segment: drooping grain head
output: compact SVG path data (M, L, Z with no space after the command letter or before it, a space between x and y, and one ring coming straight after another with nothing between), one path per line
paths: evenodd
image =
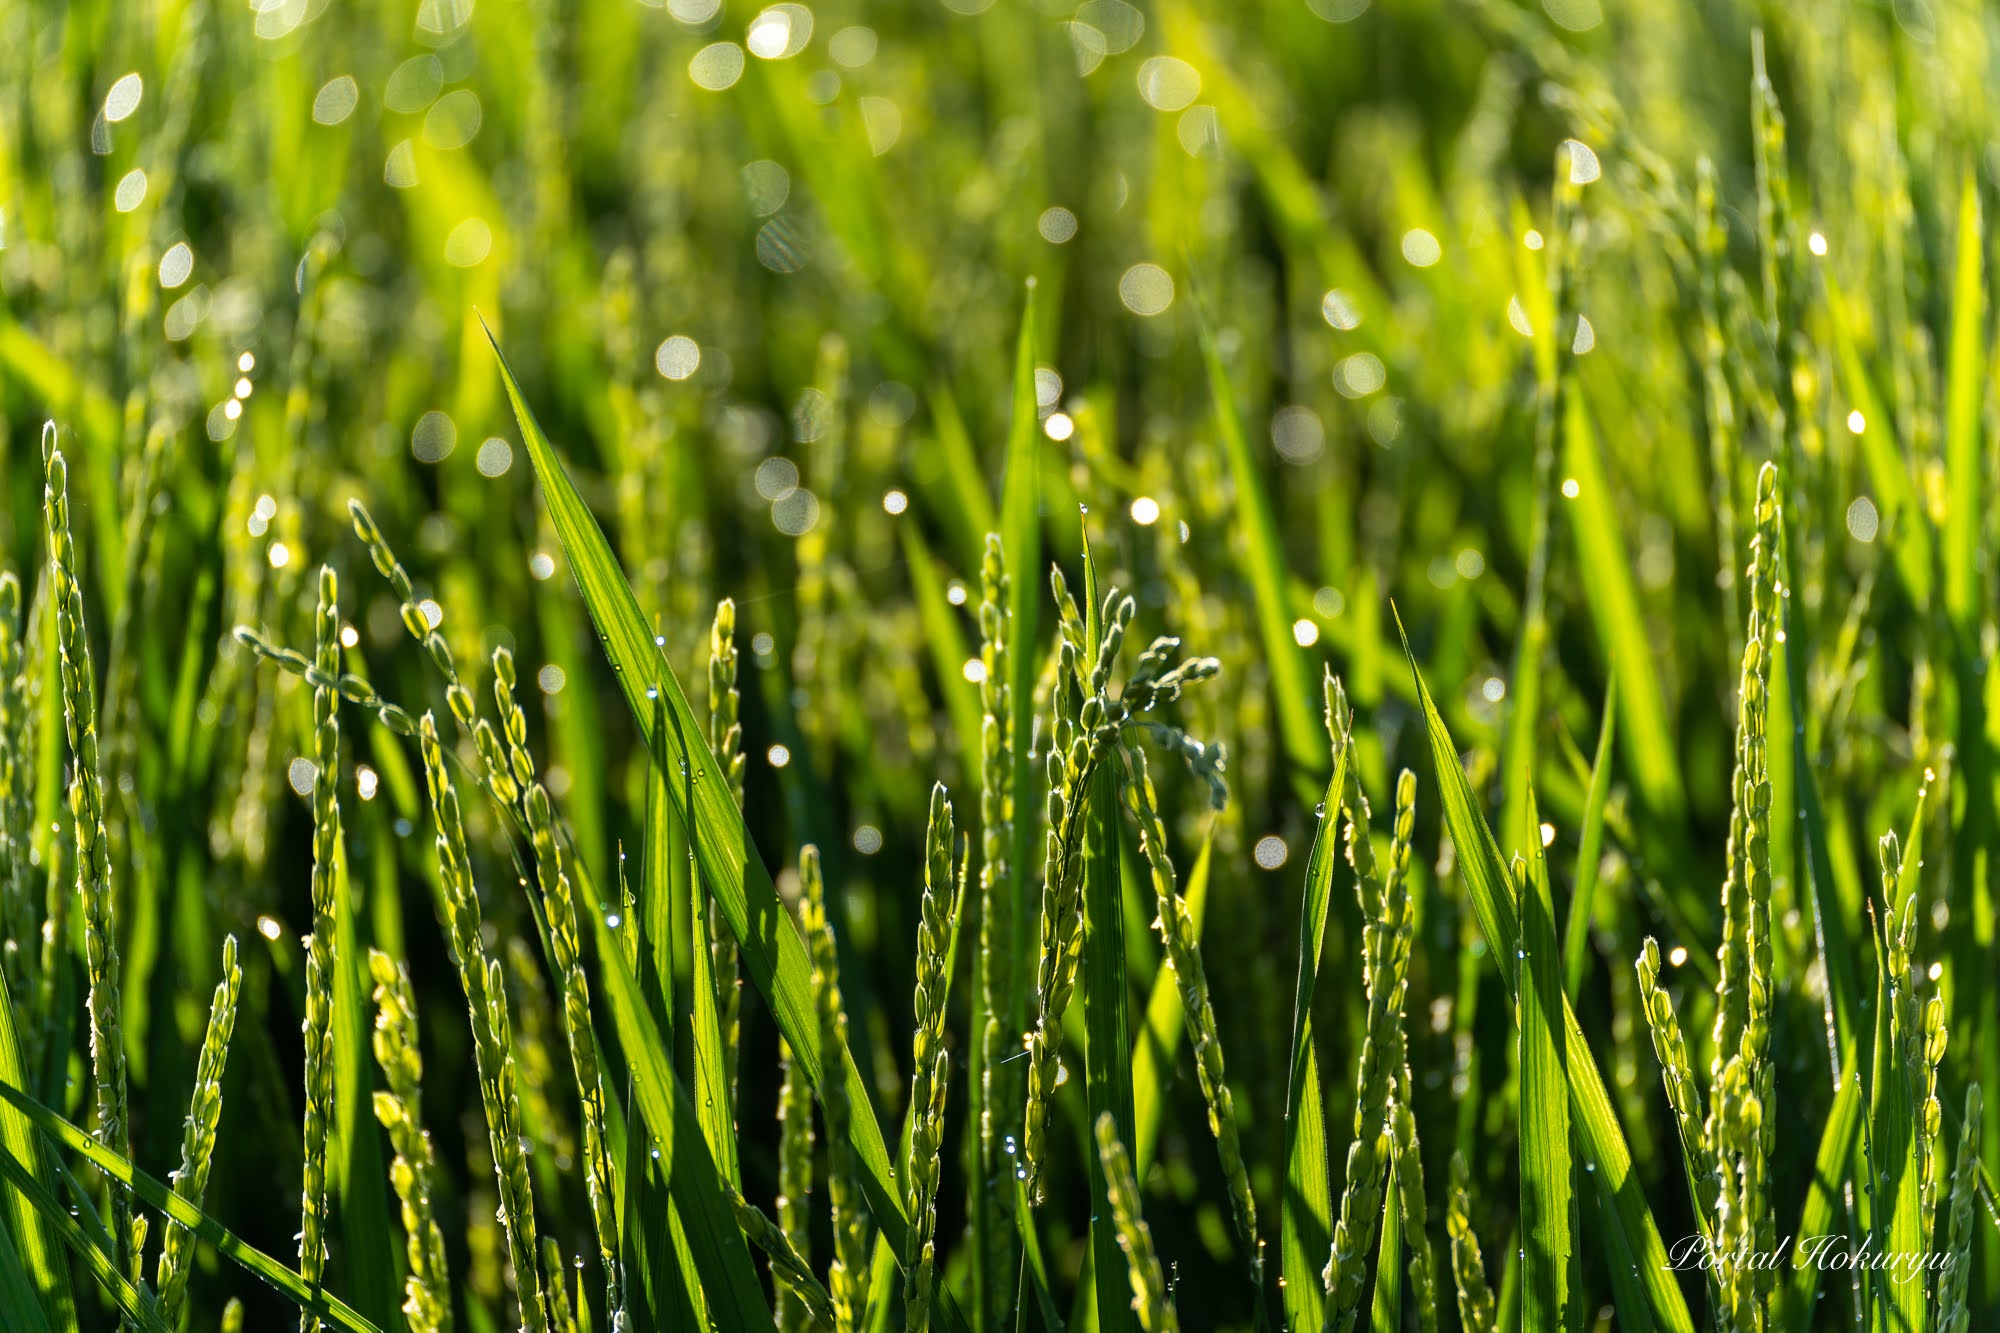
M1177 1314L1170 1298L1150 1229L1141 1215L1138 1186L1111 1112L1102 1112L1093 1127L1119 1247L1125 1252L1133 1294L1132 1305L1146 1333L1171 1333L1179 1327Z

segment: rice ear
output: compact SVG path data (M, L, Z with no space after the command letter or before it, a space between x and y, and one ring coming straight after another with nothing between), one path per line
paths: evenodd
M928 1328L934 1278L936 1207L948 1088L949 1056L944 1044L945 1006L951 923L960 904L952 876L952 855L956 837L952 806L941 783L932 787L927 835L925 875L918 935L912 1069L910 1147L905 1186L906 1205L911 1218L908 1246L902 1258L905 1274L906 1329L916 1333Z
M1469 1174L1463 1155L1455 1152L1451 1162L1451 1177L1446 1218L1460 1320L1467 1333L1494 1333L1498 1326L1495 1297L1488 1283L1480 1247L1470 1221Z
M390 1180L400 1201L408 1273L402 1310L412 1333L450 1333L452 1304L443 1236L436 1219L433 1197L437 1168L429 1134L423 1127L421 1112L422 1059L418 1045L416 1004L407 969L380 950L371 950L369 960L377 1012L371 1044L386 1087L374 1093L373 1112L388 1134L396 1154L390 1166Z
M1119 1246L1126 1254L1133 1291L1132 1306L1145 1333L1178 1333L1178 1318L1154 1247L1151 1231L1141 1215L1138 1188L1128 1155L1117 1136L1115 1118L1108 1111L1101 1114L1095 1124L1096 1143L1105 1179L1106 1194L1112 1210Z
M67 466L52 421L43 428L42 444L46 478L44 501L65 729L73 760L68 788L76 862L74 872L82 906L89 989L88 1003L98 1142L129 1160L130 1146L116 900L106 827L95 686L78 563L71 530ZM125 1191L113 1190L110 1228L116 1269L130 1280L139 1280L142 1226Z
M338 691L331 682L339 673L339 623L336 576L329 566L319 570L314 663L323 682L314 689L313 861L311 879L313 929L306 946L304 1150L299 1252L301 1276L317 1291L323 1279L326 1249L328 1139L333 1111L335 1075L332 1042L332 987L339 901L338 874L341 840L341 817L338 796L339 760ZM300 1333L317 1333L323 1324L315 1313L301 1312Z
M468 1006L479 1082L501 1205L501 1220L518 1286L523 1326L547 1333L549 1316L541 1289L533 1196L523 1149L510 1017L497 961L488 956L481 934L481 909L473 880L457 792L447 769L433 715L426 713L420 723L420 744L437 832L437 848L448 940Z
M823 1070L819 1093L827 1125L827 1189L833 1224L834 1255L828 1281L838 1333L851 1333L863 1318L869 1270L867 1248L869 1220L858 1182L848 1128L851 1111L843 1058L848 1022L840 991L835 933L827 915L826 894L817 848L807 845L800 854L801 921L812 959L812 978L819 1019Z
M194 1088L184 1130L180 1165L173 1175L174 1192L199 1207L205 1193L222 1107L222 1082L237 1011L241 982L236 937L226 936L222 954L223 975L213 994L209 1017L197 1063ZM169 1220L164 1233L155 1282L164 1321L170 1328L177 1327L185 1301L194 1237L189 1228Z

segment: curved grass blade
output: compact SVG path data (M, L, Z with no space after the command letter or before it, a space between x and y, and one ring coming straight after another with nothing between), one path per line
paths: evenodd
M364 980L366 951L359 943L354 911L338 912L336 966L333 988L334 1057L336 1092L332 1130L331 1183L338 1205L345 1250L345 1269L353 1282L355 1300L373 1319L393 1325L401 1294L394 1247L398 1233L392 1226L387 1194L389 1176L372 1113L367 1110L373 1090L372 1062L366 1059L372 1025L363 1013L362 1000L371 990ZM343 850L336 872L341 894L348 895L348 860Z
M1017 1171L1014 1178L1015 1211L1023 1244L1020 1285L1031 1289L1035 1298L1035 1308L1040 1315L1046 1333L1063 1333L1064 1325L1050 1292L1044 1260L1033 1222L1033 1210L1027 1195L1025 1172ZM1029 1307L1027 1300L1017 1298L1017 1330L1026 1330Z
M681 1221L710 1316L718 1327L744 1331L776 1329L733 1211L724 1194L717 1164L710 1154L687 1089L672 1073L663 1039L645 1007L643 996L620 944L599 914L591 913L604 991L632 1079L635 1103L644 1123L628 1122L627 1135L650 1133L660 1154L661 1171L667 1178L674 1212Z
M353 1333L383 1333L379 1328L336 1297L323 1291L317 1297L295 1271L250 1245L156 1179L132 1166L128 1161L97 1143L94 1138L10 1083L0 1081L0 1098L32 1122L38 1129L87 1160L142 1201L190 1230L220 1253L272 1287L298 1307ZM60 1229L69 1213L63 1209L60 1216L51 1219Z
M1517 1114L1520 1162L1520 1213L1525 1245L1521 1316L1523 1328L1556 1330L1573 1328L1569 1279L1574 1250L1573 1172L1570 1149L1568 1079L1562 1026L1565 1010L1553 917L1553 904L1540 837L1533 836L1527 866L1517 860L1521 931L1516 952L1520 970L1519 1005L1520 1079ZM1535 831L1541 824L1531 784L1523 789L1528 828Z
M40 1297L40 1310L60 1326L73 1326L76 1316L69 1275L51 1220L28 1207L23 1196L7 1194L2 1212L12 1215L11 1231L18 1237L18 1256ZM23 1067L11 996L4 977L0 974L0 1082L27 1087L31 1081ZM0 1152L8 1152L40 1181L47 1172L29 1124L15 1111L0 1109Z
M673 1047L675 1073L692 1092L704 1139L724 1180L737 1189L742 1184L735 1155L736 1136L727 1075L713 959L701 931L695 930L689 951L690 978L684 993L676 995L675 1027L687 1036ZM662 829L669 859L667 882L685 903L689 923L706 921L709 895L689 860L685 832L676 820L668 819ZM675 727L671 717L666 721L670 733ZM675 739L685 749L685 734ZM684 791L683 804L692 802Z
M0 1213L0 1311L17 1324L22 1333L48 1333L49 1328L34 1286L28 1276L6 1221L4 1213ZM22 1197L21 1203L25 1208L26 1200Z
M1129 1137L1133 1116L1133 1094L1129 1061L1128 1002L1115 776L1111 765L1101 765L1088 788L1083 870L1083 1000L1087 1035L1086 1090L1090 1124L1109 1114L1123 1139ZM1101 1162L1094 1151L1088 1157L1092 1210L1091 1234L1099 1329L1111 1333L1135 1328L1127 1268Z
M28 1206L50 1220L63 1243L78 1255L131 1323L149 1333L169 1333L150 1292L142 1292L123 1275L109 1253L89 1236L77 1218L70 1215L12 1153L0 1147L0 1175Z
M1631 1154L1590 1048L1564 1000L1561 1013L1572 1117L1594 1186L1608 1206L1600 1210L1604 1225L1599 1240L1606 1248L1606 1265L1635 1270L1648 1304L1634 1303L1631 1283L1614 1283L1620 1328L1645 1331L1659 1326L1671 1333L1694 1333L1686 1301L1668 1268L1664 1243L1633 1171ZM1505 864L1463 770L1455 744L1421 676L1398 617L1398 626L1426 722L1445 820L1457 852L1459 869L1490 952L1496 959L1511 1000L1519 995L1513 943L1519 933Z
M1374 1287L1371 1295L1370 1326L1374 1333L1401 1333L1403 1248L1401 1211L1399 1206L1395 1164L1392 1159L1385 1172L1383 1189L1384 1205Z
M816 1088L822 1076L822 1056L805 947L755 849L687 698L651 631L597 521L582 500L527 403L495 339L494 352L553 523L605 653L656 764L667 774L676 814L691 832L699 870L739 943L743 967L763 996L801 1071ZM908 1222L872 1101L858 1092L867 1086L850 1055L843 1053L854 1095L849 1137L863 1171L862 1186L875 1221L899 1253L905 1248ZM964 1322L948 1292L940 1290L936 1316L948 1331L963 1330ZM655 728L653 699L663 699L671 726ZM686 789L673 778L687 765Z
M67 1195L72 1213L79 1220L89 1242L108 1252L111 1248L110 1236L97 1209L93 1194L76 1176L70 1166L57 1154L50 1154L50 1162Z
M1830 1109L1813 1168L1812 1178L1795 1235L1816 1236L1834 1234L1843 1210L1842 1194L1853 1158L1853 1147L1861 1111L1861 1082L1856 1076L1843 1077ZM1773 1325L1797 1333L1808 1333L1814 1323L1821 1273L1818 1263L1797 1264L1788 1283L1780 1286L1775 1293L1779 1305Z
M646 1136L626 1120L624 1229L627 1267L644 1275L655 1318L677 1328L684 1321L707 1322L702 1293L684 1223L673 1203L660 1163L646 1150ZM667 776L658 764L647 775L640 903L633 914L640 933L635 968L646 1009L656 1024L662 1044L657 1049L669 1063L676 1059L673 914L677 866L686 864L684 849L677 856L679 824L673 816ZM666 732L664 701L654 699L655 731ZM627 1104L637 1104L629 1091L629 1074ZM706 956L698 944L692 953Z
M1598 743L1594 757L1580 828L1579 847L1563 944L1564 986L1566 995L1574 1002L1582 979L1588 945L1588 937L1601 860L1606 808L1609 791L1612 751L1615 740L1617 708L1618 677L1614 669L1608 676Z
M1334 758L1334 771L1318 809L1322 812L1309 860L1301 908L1298 972L1292 1028L1290 1070L1286 1108L1286 1180L1281 1219L1281 1267L1285 1313L1292 1329L1317 1329L1323 1321L1325 1296L1319 1268L1331 1241L1332 1207L1322 1096L1311 1013L1338 855L1337 809L1351 757L1348 747L1340 746Z
M643 837L640 899L638 905L639 947L631 957L650 1013L658 1026L670 1059L680 1038L676 1032L674 905L677 900L674 891L676 861L685 861L685 852L676 858L676 820L673 816L667 773L656 763L647 776ZM656 732L664 733L668 726L664 701L655 698L653 714Z
M1010 425L1000 513L1002 548L1012 575L1007 606L1010 622L1010 721L1013 836L1008 855L1006 945L1003 956L1019 963L1006 986L1002 1030L1012 1034L1025 1030L1032 977L1030 895L1026 890L1026 868L1037 863L1038 831L1029 813L1038 809L1038 771L1030 753L1035 734L1034 695L1040 664L1038 618L1044 584L1041 535L1040 435L1034 381L1035 360L1036 288L1031 279L1026 288L1014 368ZM1013 1108L994 1108L995 1119L1013 1120ZM1020 1086L1012 1074L1005 1082L1010 1091Z

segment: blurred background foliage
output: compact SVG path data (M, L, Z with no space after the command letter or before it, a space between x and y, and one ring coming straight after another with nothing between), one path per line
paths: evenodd
M1342 673L1359 712L1364 777L1383 815L1395 766L1423 774L1410 1011L1420 1110L1434 1155L1469 1149L1488 1255L1511 1254L1513 1117L1505 1003L1452 879L1390 602L1496 810L1541 483L1552 489L1535 781L1559 868L1567 868L1608 677L1618 675L1619 755L1583 1014L1667 1237L1692 1229L1628 961L1655 931L1698 990L1716 948L1750 480L1764 458L1787 459L1791 679L1773 751L1782 810L1815 779L1848 935L1860 939L1878 832L1905 827L1928 768L1924 941L1955 1023L1942 1100L2000 1076L1992 1014L1992 340L1977 285L1968 410L1949 404L1955 246L1994 201L1992 12L1968 0L1808 5L1475 0L1019 0L789 5L627 0L3 1L0 74L0 564L41 568L39 423L62 425L114 742L137 1161L169 1169L222 930L252 941L212 1203L228 1226L287 1253L296 1145L297 1060L309 835L309 692L230 640L238 622L309 645L314 565L341 568L354 669L414 711L443 697L347 524L349 497L367 501L470 677L505 643L539 685L531 715L560 809L602 884L639 837L646 767L535 493L480 320L501 340L686 679L701 672L715 599L740 605L751 832L774 868L810 841L825 851L857 1058L879 1107L901 1107L926 792L934 776L976 811L978 558L994 516L1024 283L1032 281L1046 547L1074 569L1081 518L1104 579L1138 594L1141 626L1223 660L1223 682L1183 704L1189 730L1229 746L1231 804L1214 822L1206 952L1261 1197L1278 1197L1295 904L1327 761L1316 696L1321 661ZM422 883L436 873L409 752L355 717L344 785L361 939L413 960L453 1261L472 1328L501 1317L499 1258L464 1021ZM1225 1204L1192 1074L1182 1059L1144 1194L1191 1327L1243 1318ZM1781 1089L1814 1138L1831 1091L1814 907L1797 838L1778 838ZM768 1201L774 1177L775 1032L746 986L741 1127L747 1194ZM1332 1126L1349 1122L1358 916L1337 893L1321 1030ZM569 1253L589 1250L568 1101L528 1096L549 1227ZM503 939L530 929L490 812L468 806L491 919ZM1082 1185L1058 1179L1045 1222L1058 1287L1087 1293ZM1757 26L1786 127L1760 213L1751 92ZM1196 336L1207 315L1254 465L1231 465ZM398 1248L343 1202L334 1282ZM1184 774L1164 784L1184 872L1209 820ZM1546 477L1534 462L1554 364L1566 386ZM966 1175L948 1151L940 1235L955 1245ZM1061 1152L1086 1152L1082 1098L1072 1086L1056 1117ZM2000 1309L2000 1255L1983 1227L1975 1302ZM1159 948L1134 897L1133 977L1148 986ZM533 967L516 970L523 1031L550 1024ZM1781 1220L1805 1190L1804 1147L1778 1163ZM1583 324L1553 310L1548 259L1561 254ZM210 1326L229 1280L196 1275L197 1326ZM1973 466L1947 458L1952 411L1969 412ZM43 809L56 812L61 746L42 746ZM1578 184L1572 226L1551 214L1558 169ZM1775 345L1764 296L1773 281L1791 305ZM88 1080L49 1069L75 1118ZM394 1288L347 1292L387 1321ZM1277 566L1247 512L1273 513Z

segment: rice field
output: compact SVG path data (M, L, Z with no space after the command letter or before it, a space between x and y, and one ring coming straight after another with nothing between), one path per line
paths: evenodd
M1969 1333L2000 1326L1995 898L2000 854L2000 358L1987 213L2000 207L2000 26L1971 0L1606 7L1597 0L948 0L743 4L720 0L0 1L0 735L0 1329L465 1333L1305 1330Z

